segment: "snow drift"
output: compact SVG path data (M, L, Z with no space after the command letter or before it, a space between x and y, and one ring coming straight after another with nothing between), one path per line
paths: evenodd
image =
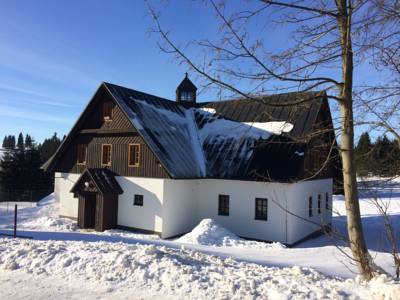
M246 240L242 239L224 227L220 225L212 219L203 219L192 231L183 236L176 240L177 242L184 243L205 245L230 247L245 248L259 249L268 248L275 248L280 249L286 247L280 243L266 243L254 241Z

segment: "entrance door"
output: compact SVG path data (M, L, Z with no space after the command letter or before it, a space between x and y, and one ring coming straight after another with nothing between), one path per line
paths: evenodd
M84 228L93 228L95 227L96 213L96 194L94 193L89 193L85 195L85 200L84 219Z

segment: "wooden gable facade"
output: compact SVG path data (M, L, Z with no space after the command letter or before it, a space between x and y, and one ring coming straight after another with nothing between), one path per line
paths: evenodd
M118 176L150 177L155 178L169 178L169 175L153 153L133 126L125 114L105 88L101 87L80 117L69 136L68 145L60 155L54 168L55 171L69 173L81 173L87 168L108 168ZM130 145L138 145L139 153L138 157L139 163L135 165L129 164L129 149ZM103 145L111 145L111 163L107 165L102 164L102 149ZM84 159L78 160L78 153L84 151ZM103 110L111 111L111 115L106 117Z

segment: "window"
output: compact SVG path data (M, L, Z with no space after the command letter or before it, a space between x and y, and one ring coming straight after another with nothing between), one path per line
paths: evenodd
M308 211L309 217L312 217L313 215L313 209L312 211L313 207L313 202L312 204L313 200L311 195L309 198L308 205Z
M318 204L317 202L318 208L318 214L321 214L321 196L322 195L318 194Z
M229 196L227 195L219 195L219 199L218 214L220 215L229 216Z
M137 206L143 206L143 195L139 195L135 194L134 197L134 205Z
M193 93L191 92L186 91L182 91L181 94L181 100L184 101L189 101L193 100Z
M262 198L256 198L255 201L255 219L258 220L267 220L267 209L268 199Z
M105 102L103 105L103 117L105 121L111 121L112 119L112 112L113 106L112 102Z
M108 144L104 144L103 143L102 148L101 159L102 157L101 164L103 166L110 166L111 164L112 149L112 145Z
M329 210L329 195L327 192L326 194L325 197L326 195L325 202L325 206L326 210Z
M129 147L128 162L128 166L131 167L137 167L139 166L140 156L140 144L130 144Z
M80 165L84 165L86 164L87 150L87 146L82 144L79 144L77 150L77 164Z

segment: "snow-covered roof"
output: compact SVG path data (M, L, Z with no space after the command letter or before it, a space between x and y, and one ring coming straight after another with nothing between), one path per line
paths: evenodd
M308 132L315 122L322 100L321 94L309 93L296 93L267 97L260 100L235 100L199 103L191 108L176 102L134 90L104 82L94 96L109 93L117 103L171 178L180 179L196 178L253 179L267 176L271 179L285 181L292 180L304 157L294 154L303 152L302 146L294 145L292 138L301 136ZM263 102L266 98L272 98L274 103L290 100L301 100L305 97L311 97L312 100L290 108L267 105ZM56 153L42 168L49 170L54 167L54 163L60 156L60 150L68 146L69 136ZM74 127L78 128L83 121L83 117L93 101L92 100ZM282 140L290 141L288 148L281 145Z
M267 141L272 136L278 136L284 133L290 133L294 125L287 121L242 122L225 118L216 113L214 109L206 107L185 107L175 102L111 84L105 83L107 88L154 153L173 178L231 178L246 177L252 161L255 145L261 141Z

